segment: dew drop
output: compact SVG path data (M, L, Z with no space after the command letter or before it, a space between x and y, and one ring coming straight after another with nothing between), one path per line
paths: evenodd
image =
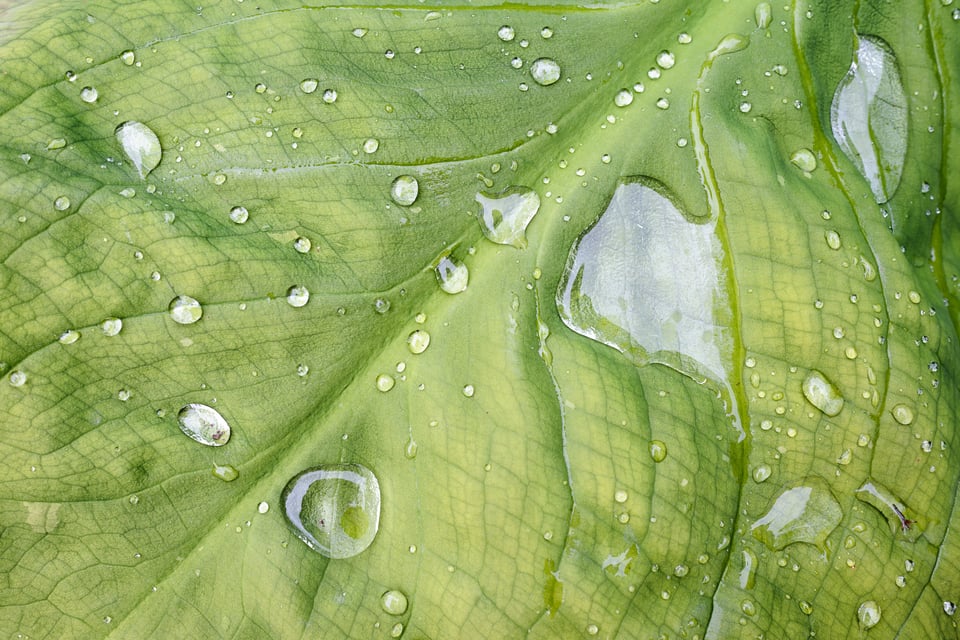
M755 467L752 475L755 482L760 483L764 482L771 476L772 470L770 466L766 464L762 464Z
M857 616L860 629L865 631L877 625L881 618L881 609L875 600L869 600L860 604L857 612Z
M902 403L894 406L891 410L891 414L898 423L905 426L911 424L914 419L914 412L912 408Z
M22 387L26 383L27 379L27 375L24 371L20 370L14 370L9 374L8 379L9 384L14 387Z
M498 38L502 41L507 42L514 40L515 36L515 32L514 28L508 25L503 25L498 29L497 34Z
M634 97L633 92L628 89L622 89L614 96L614 104L618 107L624 107L628 106L633 103Z
M649 453L653 461L657 463L661 462L667 458L667 445L663 442L659 440L652 440L649 444Z
M82 334L78 331L72 329L63 332L58 338L58 342L65 345L73 344L79 340Z
M239 476L239 473L236 468L231 465L219 465L214 463L212 470L212 475L226 482L231 482Z
M807 173L814 171L817 167L817 160L812 151L806 148L802 148L793 152L790 158L791 163L801 170Z
M451 294L457 294L465 291L468 285L469 273L467 266L461 262L449 256L445 256L440 261L435 270L436 276L441 289L445 292Z
M379 148L379 141L374 138L369 138L364 141L362 147L363 151L368 154L372 154L376 152Z
M338 98L338 94L336 90L332 89L325 89L322 95L322 99L324 103L328 104L332 104L336 102Z
M293 307L298 308L305 306L308 303L310 295L308 289L302 285L293 285L287 290L286 300L289 305Z
M944 613L949 616L953 616L956 612L957 607L955 603L951 601L944 600L942 604Z
M122 319L111 317L103 320L100 324L101 331L105 336L112 337L118 335L122 329L123 325Z
M769 2L760 2L755 8L755 21L758 29L767 29L771 23L772 17L772 9Z
M381 607L387 614L397 616L404 614L408 606L408 600L406 596L402 591L396 590L390 590L381 595Z
M419 191L419 183L415 177L408 175L400 175L392 182L390 192L391 197L395 203L401 206L410 206L416 201Z
M249 213L245 206L235 206L229 210L229 216L230 220L237 224L243 224L248 221Z
M174 322L185 325L192 324L200 320L203 313L202 305L195 299L189 296L181 295L174 298L170 303L168 308L170 315Z
M370 546L378 532L380 515L380 490L378 480L371 471L360 464L342 463L319 466L306 470L291 478L282 493L281 499L287 521L297 537L312 549L329 558L338 559L356 556Z
M302 236L299 236L294 240L293 245L295 251L302 254L306 254L310 252L312 245L310 239Z
M675 64L675 58L674 54L666 50L664 50L657 55L656 60L657 65L664 69L671 69Z
M533 61L530 66L530 73L535 82L543 86L548 86L554 84L560 79L561 71L559 64L555 60L548 58L540 58Z
M844 406L844 399L837 388L819 371L812 370L807 375L802 384L802 390L805 397L812 405L827 415L832 417L838 415Z
M669 109L670 104L668 98L662 97L657 100L655 104L658 109L664 110Z
M207 405L192 403L181 408L178 414L178 420L181 431L190 438L202 444L209 446L222 446L230 440L231 428L219 412Z
M317 89L319 85L319 80L314 78L308 78L310 79L305 79L300 82L299 86L302 92L306 94L310 94L314 93Z
M141 179L145 179L148 174L159 165L162 157L162 151L159 139L155 133L146 125L137 121L128 121L119 125L115 131L115 135L125 153L139 173Z
M739 111L744 114L749 113L752 109L752 103L745 101L739 105Z
M132 66L135 61L135 55L134 51L130 50L126 50L120 54L119 59L127 66Z
M380 373L376 379L376 386L379 391L386 393L393 389L395 385L395 380L390 374Z
M80 97L83 102L90 103L95 103L98 99L98 92L96 88L87 86L82 89L80 93Z
M514 246L521 249L526 246L525 230L540 208L540 197L534 190L525 187L513 186L496 195L478 193L474 199L481 207L478 217L484 235L494 243Z
M70 208L71 202L69 198L65 196L59 196L54 202L54 208L58 211L64 211Z
M421 354L427 349L430 343L430 336L427 331L418 329L409 334L407 341L408 348L412 354Z
M841 239L839 235L836 231L832 230L828 230L825 234L825 240L829 248L835 250L839 250L841 247Z

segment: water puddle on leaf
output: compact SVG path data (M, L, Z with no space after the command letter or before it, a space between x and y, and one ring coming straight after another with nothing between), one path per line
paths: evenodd
M870 479L865 482L856 490L855 494L857 499L877 509L887 520L893 533L910 541L916 540L922 531L922 526L914 512L889 489L877 481Z
M378 480L371 471L360 464L342 463L325 465L305 470L291 479L284 490L281 498L287 520L296 535L308 546L328 558L337 559L353 557L369 547L378 532L380 515L380 490Z
M867 181L878 203L884 203L892 197L900 182L907 145L907 102L893 50L884 40L874 36L860 35L852 63L848 72L837 87L831 107L831 127L834 137L846 156L851 160Z
M660 362L691 376L725 380L733 344L725 329L729 312L721 268L722 250L715 233L715 223L694 224L684 216L664 186L650 179L636 178L619 184L607 209L573 246L557 294L557 304L563 322L573 331L619 350L637 363Z
M780 550L793 543L805 543L813 545L822 551L827 551L826 540L842 519L842 509L824 480L817 478L809 478L800 485L787 489L777 497L767 512L751 526L752 535L772 550Z

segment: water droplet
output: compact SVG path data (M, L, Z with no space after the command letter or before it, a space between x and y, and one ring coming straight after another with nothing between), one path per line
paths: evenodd
M328 104L332 104L336 102L338 97L337 91L333 89L325 89L322 95L322 99L324 103Z
M59 196L54 202L54 208L58 211L64 211L70 208L71 202L69 198L65 196Z
M749 113L752 109L752 104L749 102L744 101L739 105L739 109L741 113Z
M307 288L302 285L293 285L287 290L286 300L289 305L293 307L298 308L305 306L308 303L310 294Z
M772 474L772 470L770 466L766 464L762 464L755 467L752 475L755 482L761 483L767 480Z
M195 441L208 446L222 446L230 440L231 428L219 412L207 405L192 403L181 408L178 414L178 420L181 431Z
M869 629L877 625L881 618L881 609L877 602L872 600L868 600L860 604L857 612L857 616L860 629L864 631Z
M658 109L664 110L668 109L670 105L669 101L666 97L662 97L657 100L655 104Z
M598 625L594 624L589 624L586 628L586 632L590 635L597 635L599 631Z
M634 96L632 92L628 89L622 89L614 96L614 104L618 107L625 107L631 104L634 100Z
M893 50L884 40L875 36L858 35L857 47L849 70L838 86L831 105L831 126L834 137L846 156L850 159L867 181L877 203L883 203L890 199L899 185L907 147L907 102Z
M98 97L98 92L96 88L87 86L81 90L80 95L81 100L87 103L93 103L97 101Z
M174 322L185 325L195 323L201 319L203 312L201 304L195 299L189 296L181 295L173 299L170 303L168 308L170 315Z
M381 607L387 614L397 616L404 614L408 606L408 600L405 594L398 590L390 590L381 595Z
M435 271L437 279L442 290L450 294L456 294L465 291L468 285L469 273L467 266L454 258L447 256L440 259Z
M843 514L840 506L827 485L823 480L814 477L806 480L803 485L788 489L779 495L766 513L752 525L751 530L754 536L772 550L779 550L793 543L807 543L825 551L827 538L840 522Z
M77 342L80 338L82 334L78 331L72 329L63 332L59 337L58 340L61 344L68 345Z
M560 79L561 71L559 64L555 60L548 58L540 58L533 61L530 66L530 73L535 82L543 86L548 86L554 84Z
M21 387L26 383L27 379L27 375L24 371L20 370L14 370L9 374L8 379L9 384L14 387Z
M401 206L409 206L413 204L418 197L419 189L419 185L417 179L409 175L401 175L394 180L391 185L390 195L394 202Z
M393 389L395 385L395 379L391 375L382 373L376 377L376 386L378 390L385 393Z
M741 611L746 615L751 617L756 615L756 608L755 604L752 600L746 599L741 602Z
M902 403L894 406L891 410L891 414L898 423L902 425L908 425L912 423L914 419L914 413L912 408Z
M758 29L767 29L771 23L772 17L772 9L770 3L766 2L760 2L755 8L755 21Z
M302 254L306 254L310 252L312 245L311 241L307 237L299 236L294 240L293 245L295 251Z
M342 463L321 466L305 470L292 478L283 491L281 498L287 520L296 535L310 548L329 558L336 559L353 557L368 548L378 532L380 515L380 490L378 480L370 470L359 464Z
M61 138L56 138L49 141L46 148L49 150L56 150L64 148L66 145L65 139Z
M739 584L741 589L753 589L755 585L756 572L758 563L757 555L749 548L742 549L742 557L743 567L740 572L739 577Z
M807 375L802 384L802 390L805 397L812 405L827 415L832 417L838 415L844 406L844 399L837 388L819 371L812 370Z
M424 330L416 330L409 334L407 341L408 347L411 353L416 354L421 354L426 350L430 343L430 334Z
M392 638L399 638L402 634L404 630L404 625L399 622L394 624L391 630L390 634Z
M504 25L499 28L497 32L498 38L502 41L507 42L512 41L515 37L515 30L510 25Z
M952 616L955 614L957 607L955 603L951 601L943 601L943 610L948 616Z
M317 89L319 85L319 80L314 78L308 78L310 79L305 79L300 82L299 86L302 92L306 94L310 94L314 93Z
M817 167L817 160L812 151L806 148L802 148L796 151L791 155L790 162L801 170L807 173L814 171Z
M856 490L855 495L857 499L877 509L887 520L893 533L911 541L916 539L921 534L922 528L912 516L912 512L903 501L899 500L895 494L882 484L872 479L866 481ZM912 565L908 565L907 570L912 570Z
M137 121L128 121L119 125L115 131L115 135L125 153L139 173L141 179L145 179L148 174L159 165L162 157L161 145L158 136L146 125Z
M813 611L813 606L808 602L804 600L798 601L798 605L802 613L806 615L811 615Z
M666 459L667 455L667 445L663 442L659 440L652 440L649 444L649 453L654 462L659 463Z
M111 317L103 320L100 325L101 330L105 336L112 337L118 335L122 329L123 323L121 319Z
M841 247L841 239L839 235L836 231L832 230L828 230L825 234L825 240L829 248L835 250L839 250Z
M656 60L657 65L664 69L671 69L675 64L675 58L674 54L666 50L663 50L657 55Z
M384 298L377 298L374 302L374 308L377 313L382 315L387 313L390 309L391 305L390 301Z
M352 35L358 38L362 38L368 33L368 29L359 27L352 30Z
M418 451L418 445L416 441L410 436L405 446L404 450L404 454L406 458L411 459L415 459Z
M475 199L481 207L478 219L485 236L493 242L513 246L521 249L526 246L525 231L530 222L537 213L540 206L540 197L536 192L528 188L517 186L513 186L496 195L478 193Z
M379 148L379 141L374 138L369 138L364 141L362 147L363 151L368 154L372 154L376 152Z
M465 397L472 398L475 393L475 387L471 384L467 384L462 388L462 392Z
M121 53L119 57L123 64L127 66L132 66L135 61L135 55L134 51L130 50L126 50Z
M229 216L230 220L237 224L243 224L248 221L249 213L245 206L235 206L229 210Z

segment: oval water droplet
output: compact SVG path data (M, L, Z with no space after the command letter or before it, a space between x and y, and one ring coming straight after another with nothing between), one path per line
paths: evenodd
M561 71L559 64L555 60L548 58L538 58L531 63L530 68L530 74L534 81L543 86L548 86L554 84L560 79Z
M82 334L78 331L72 329L63 332L59 337L58 340L61 344L68 345L77 342L80 338Z
M245 206L236 206L229 210L229 216L230 220L237 224L243 224L249 219L249 212Z
M421 354L426 350L430 343L430 336L428 332L424 330L416 330L409 334L407 341L408 347L411 353L416 354Z
M628 89L622 89L614 96L614 104L618 107L625 107L631 105L634 99L634 95L632 91Z
M761 483L767 480L772 475L772 470L770 466L766 464L761 464L754 468L752 475L754 482Z
M905 404L900 403L892 407L891 414L898 423L905 426L911 424L914 419L914 413L912 408Z
M392 182L390 192L391 197L395 203L401 206L410 206L416 201L419 191L419 183L415 177L408 175L400 175Z
M503 25L498 29L497 33L498 37L501 41L508 42L514 40L515 36L515 32L514 28L508 25Z
M649 453L654 462L658 463L663 461L666 459L668 451L665 443L659 440L652 440L649 444Z
M231 465L219 465L214 463L212 471L212 475L226 482L231 482L239 476L239 473L237 469Z
M338 92L333 89L325 89L322 95L322 99L324 103L328 104L332 104L336 102L338 98Z
M825 552L827 538L840 522L843 514L840 506L826 482L819 478L809 478L801 485L786 490L777 497L767 512L752 525L751 530L754 536L772 550L779 550L793 543L808 543Z
M755 21L758 29L768 29L772 19L772 9L770 3L766 2L761 2L756 5L755 10Z
M807 375L802 384L802 390L805 397L812 405L827 415L832 417L838 415L844 406L844 399L837 388L820 371L812 370Z
M306 94L310 94L314 93L317 89L319 85L319 80L315 78L309 78L301 81L299 85L302 92Z
M121 319L111 317L103 320L100 325L101 330L105 336L112 337L118 335L122 329L123 323Z
M309 300L310 294L307 288L302 285L293 285L287 290L286 300L289 305L293 307L298 308L305 306Z
M858 624L860 629L864 631L869 629L877 625L881 618L881 609L875 600L869 600L860 604L857 611Z
M377 534L379 526L381 497L378 480L369 469L359 464L341 463L320 466L306 470L293 477L282 492L281 500L287 521L295 533L308 547L331 559L340 559L356 556L370 546Z
M153 130L143 123L136 121L128 121L119 125L114 132L125 153L139 173L141 179L145 179L148 174L159 165L162 157L162 151L159 139Z
M399 616L406 612L408 605L408 600L406 596L402 591L396 590L390 590L381 595L381 606L384 611L390 615Z
M208 446L222 446L230 440L231 430L229 425L219 412L207 405L192 403L181 408L178 414L178 421L181 431L195 441Z
M893 49L883 40L877 36L859 35L853 60L847 74L840 82L834 95L831 107L831 128L837 143L868 183L876 201L882 203L890 199L898 187L903 169L907 146L908 115L906 98Z
M9 374L8 379L9 384L14 387L20 387L24 385L27 381L27 375L24 371L20 370L14 370Z
M81 89L80 96L81 100L87 103L93 103L97 101L98 97L98 93L97 89L93 87L88 86Z
M817 167L817 161L816 157L812 151L806 148L802 148L793 152L790 159L791 163L801 170L807 173L814 171Z
M65 196L59 196L54 202L54 208L58 211L64 211L70 208L71 202L69 198Z
M172 319L179 324L187 325L195 323L201 319L203 312L201 304L195 299L189 296L181 295L173 299L169 305L169 312Z
M456 294L465 291L468 285L469 273L467 266L454 258L445 255L440 261L435 270L437 279L441 289L447 293L452 294Z
M130 50L126 50L121 53L119 57L122 62L127 66L132 66L135 61L135 55L134 51Z
M491 241L499 244L510 245L521 249L526 246L525 230L539 210L540 198L536 192L526 187L513 186L496 195L478 193L475 198L480 207L478 218L484 235Z
M742 557L743 567L740 572L739 577L739 584L741 589L750 589L754 588L758 561L756 554L749 548L742 549Z
M838 233L834 230L828 230L825 234L825 240L829 248L835 250L839 250L842 245L841 239Z
M377 376L375 383L378 390L385 393L393 389L395 385L395 378L388 374L382 373Z

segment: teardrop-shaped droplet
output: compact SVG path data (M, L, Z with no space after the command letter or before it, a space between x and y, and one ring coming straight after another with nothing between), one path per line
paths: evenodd
M137 170L143 180L161 162L162 152L160 142L156 134L146 125L137 121L127 121L118 126L115 130L115 134L125 153Z
M468 287L469 272L467 266L461 262L449 256L445 256L439 262L436 268L436 276L441 289L447 293L452 294L462 293Z
M325 465L305 470L290 480L283 492L281 498L287 520L296 535L312 549L329 558L338 559L355 556L369 547L378 532L380 515L380 490L378 480L370 470L359 464L342 463Z
M832 417L838 415L844 406L844 399L837 387L818 371L813 370L808 373L802 384L803 394L810 403L825 414Z
M526 245L525 230L539 210L540 198L536 192L526 187L513 186L498 194L492 195L477 193L475 200L480 204L479 221L485 236L494 243L510 245L523 249Z
M559 64L555 60L548 58L540 58L533 61L530 66L530 73L535 82L543 86L548 86L554 84L560 79L561 71Z
M790 488L779 495L766 513L753 524L751 529L754 536L772 550L779 550L793 543L805 543L813 545L822 550L826 550L826 539L841 521L842 515L841 507L825 482L819 478L809 478L801 485Z
M907 101L893 49L883 40L877 36L859 35L853 61L848 72L838 85L831 107L831 126L834 137L846 156L850 159L867 181L877 203L884 203L892 197L900 182L906 153L908 120Z
M203 311L201 304L195 299L189 296L181 295L173 299L169 306L169 312L173 320L179 324L187 325L195 323L201 319Z
M394 202L401 206L410 206L416 201L419 191L419 184L415 177L408 175L401 175L396 178L391 185L390 195Z
M219 412L207 405L192 403L182 407L178 414L178 420L180 428L183 433L199 443L209 446L222 446L230 440L231 430L229 425Z

